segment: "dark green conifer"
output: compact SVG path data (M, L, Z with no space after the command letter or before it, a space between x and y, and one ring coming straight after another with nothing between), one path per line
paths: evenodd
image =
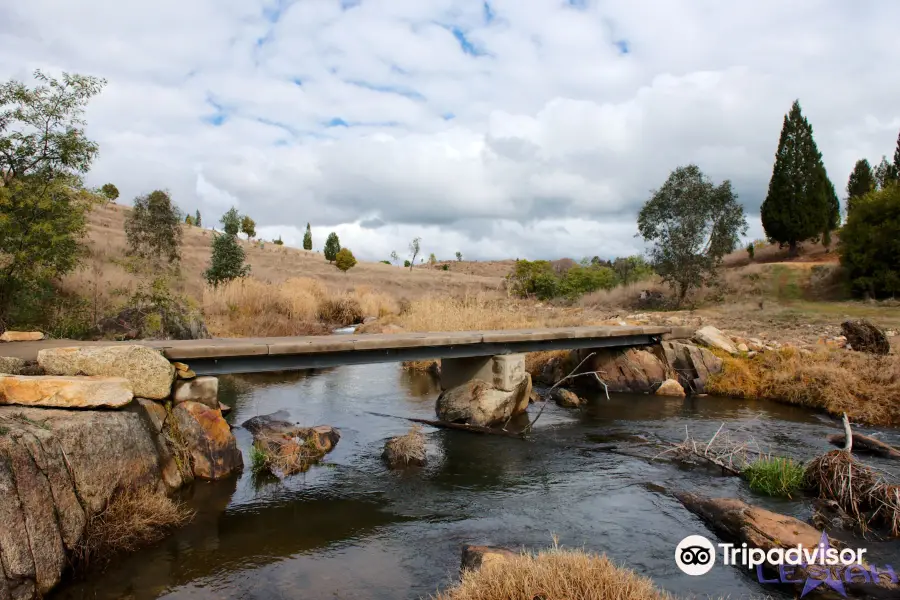
M874 190L876 185L875 180L871 166L867 159L861 159L856 162L853 170L850 175L846 189L847 193L847 199L846 206L848 215L852 208L853 200L862 196Z

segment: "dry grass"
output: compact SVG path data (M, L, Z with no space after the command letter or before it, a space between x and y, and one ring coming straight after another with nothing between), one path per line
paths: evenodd
M258 472L266 470L280 477L285 477L306 471L327 453L318 446L312 436L304 437L287 436L280 432L274 432L257 436L254 441L251 455L253 472Z
M748 398L762 398L821 409L835 416L845 413L854 421L875 425L899 426L900 422L900 360L899 356L880 356L840 350L822 350L804 353L793 347L764 352L751 359L721 355L724 361L724 372L711 378L707 385L707 391L712 394Z
M148 488L129 489L123 488L114 494L105 509L89 518L82 541L74 552L74 560L77 570L85 570L91 567L101 566L117 554L131 552L160 540L172 529L184 525L193 517L193 513L182 504L171 499L162 493Z
M476 571L466 571L457 585L433 597L433 600L533 600L537 598L551 600L671 600L670 595L656 588L651 580L625 568L617 566L604 555L598 555L579 550L566 550L556 548L534 554L528 553L503 561L489 562Z
M884 526L895 536L900 535L900 485L891 485L873 469L861 463L844 450L833 450L811 461L806 470L806 481L810 488L820 497L836 501L844 511L857 521L863 531L872 526Z
M413 425L405 435L399 436L392 438L386 442L382 456L392 464L397 465L420 465L424 464L426 459L425 438L422 432L422 427L418 425Z
M424 360L406 361L401 362L403 368L410 371L421 372L438 372L441 363L440 359L433 360L429 359Z

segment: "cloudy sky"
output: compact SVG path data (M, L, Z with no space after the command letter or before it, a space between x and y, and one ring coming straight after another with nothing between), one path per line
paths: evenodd
M183 210L200 209L208 226L232 204L255 218L262 236L299 245L306 222L311 222L318 249L331 229L363 259L382 259L420 235L424 251L450 258L457 249L470 258L612 257L641 250L634 219L638 208L674 167L695 161L714 180L731 179L749 215L751 237L762 237L757 213L766 189L783 116L797 97L811 121L831 179L841 191L855 160L891 154L900 128L900 79L893 75L900 58L896 34L900 5L896 0L604 0L128 0L24 0L0 2L0 77L26 79L35 68L104 76L110 84L88 109L89 133L102 150L88 183L114 182L122 192L120 203L157 188L168 188Z

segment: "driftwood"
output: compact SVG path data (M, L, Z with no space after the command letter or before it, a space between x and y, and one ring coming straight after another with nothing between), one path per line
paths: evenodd
M406 417L366 411L369 414L376 416L405 420L411 422L423 424L438 428L450 429L480 434L497 435L514 438L524 439L524 433L517 433L495 428L449 422L441 420L434 420Z
M852 435L853 448L859 453L869 453L886 458L900 459L900 450L881 441L857 432ZM845 446L846 434L832 434L827 436L827 441L832 444L839 447Z
M669 453L674 453L678 459L683 460L690 457L699 458L720 468L724 472L736 476L740 476L744 467L749 463L749 455L755 454L760 455L758 448L752 450L747 443L735 442L731 441L726 434L720 437L724 424L723 422L711 439L707 443L695 441L690 435L686 427L686 437L684 441L678 444L672 444L670 448L658 454L654 459L657 459Z

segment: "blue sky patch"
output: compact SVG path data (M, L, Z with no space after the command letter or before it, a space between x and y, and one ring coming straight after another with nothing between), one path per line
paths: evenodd
M630 53L630 47L628 41L623 39L624 40L619 40L613 43L618 49L620 54L624 55Z
M485 24L489 24L494 21L496 16L489 2L484 1L483 6L484 18Z
M361 4L361 0L340 0L340 5L342 10L348 10L357 6Z
M459 27L453 26L450 29L452 33L459 43L464 53L474 56L483 56L485 53L474 46L468 39L463 31Z
M588 5L588 0L567 0L568 5L580 9L586 9Z
M396 86L375 84L363 81L355 80L348 80L347 83L374 91L385 93L390 93L399 95L418 101L424 101L425 97L417 91L401 86Z
M349 127L347 122L341 118L335 117L326 123L326 127Z
M211 96L207 96L206 102L213 108L213 114L201 117L202 121L217 127L222 125L228 118L228 113L224 106L215 101Z
M445 121L454 119L456 115L452 112L446 112L442 114L442 117Z

